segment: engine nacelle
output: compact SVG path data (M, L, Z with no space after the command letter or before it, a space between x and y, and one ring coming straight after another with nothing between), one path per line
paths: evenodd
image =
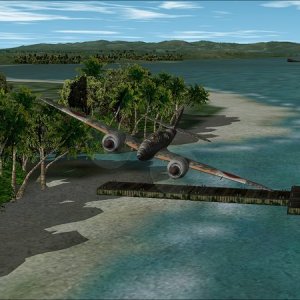
M126 136L123 134L117 132L115 133L110 133L105 135L102 140L102 145L104 149L108 152L113 152L118 150L124 144Z
M179 157L175 159L170 161L167 167L168 173L171 178L176 179L183 177L187 172L189 168L189 164L187 160L185 158Z

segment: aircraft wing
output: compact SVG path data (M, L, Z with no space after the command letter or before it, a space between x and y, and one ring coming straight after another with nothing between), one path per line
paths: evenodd
M200 163L184 157L189 163L189 168L202 172L217 176L241 183L254 186L258 188L263 189L270 190L270 189L260 184L251 181L230 173L216 169L205 164ZM72 111L66 107L60 105L48 99L40 99L45 103L71 116L88 125L105 134L117 132L122 132L108 126L102 122L93 120L79 113ZM170 161L179 157L183 156L173 153L166 149L161 149L155 156L155 158L165 161ZM132 136L128 134L124 134L126 135L125 143L131 148L137 151L141 143L137 139Z
M107 134L117 132L121 132L123 135L124 133L113 128L108 126L100 121L96 121L82 114L73 111L68 108L58 104L49 99L41 99L43 102L55 108L76 119L105 134ZM136 150L138 149L140 144L139 141L132 136L128 134L124 134L126 135L125 143L130 147Z
M252 181L224 171L219 170L208 165L198 162L192 160L185 157L183 157L187 160L189 164L189 168L202 172L228 179L237 182L257 187L258 188L268 190L272 190L267 187ZM155 157L161 160L168 161L170 161L179 157L183 156L173 153L166 149L163 149L156 154Z

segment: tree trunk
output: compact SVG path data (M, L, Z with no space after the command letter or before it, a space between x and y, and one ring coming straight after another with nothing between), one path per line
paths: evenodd
M4 176L3 175L3 160L1 156L0 157L0 177Z
M134 128L136 128L137 120L137 108L135 105L134 110L134 125L135 123Z
M40 154L40 158L41 162L40 167L40 178L41 190L45 190L46 188L46 180L45 163L45 159L44 148L42 147L41 146L39 150Z
M68 150L62 154L58 156L53 160L49 163L47 164L45 172L46 171L47 173L47 171L52 164L60 159L69 153L69 150Z
M138 134L138 124L142 121L144 117L140 117L142 118L138 119L131 134L132 135L136 134L137 132Z
M155 118L153 130L154 133L156 130L157 121L159 117L159 113L158 112Z
M68 154L69 150L67 150L67 151L60 155L56 157L56 158L46 165L45 172L45 177L46 179L46 175L48 170L51 165L63 157ZM39 176L36 181L36 182L40 182L41 180L41 176Z
M117 120L117 115L119 114L120 110L120 106L119 106L116 113L114 114L109 124L110 125L112 125L113 121L116 120Z
M161 124L162 120L162 116L161 115L160 120L159 129L162 129L162 122Z
M13 195L13 199L15 198L16 194L16 156L17 150L15 146L13 146L12 149L12 169L11 180L11 184Z
M18 200L22 198L24 194L26 186L27 186L28 182L29 179L32 173L39 167L42 162L41 160L40 162L33 167L28 173L24 179L22 184L19 189L16 195L16 198L14 199Z
M52 154L56 151L56 149L54 150L48 154L49 155L44 156L43 160L40 160L28 173L24 179L23 182L18 191L15 199L18 200L22 198L23 196L28 183L28 181L31 175L45 160L46 159Z
M176 101L175 107L175 111L172 116L170 123L171 124L173 124L175 122L177 115L177 111L179 106L177 102Z
M25 173L26 171L26 169L28 160L28 156L27 156L23 154L22 157L22 169Z
M7 140L7 139L1 144L0 149L0 177L4 176L3 175L3 161L2 154L4 150Z
M145 116L144 125L144 140L146 138L147 132L147 118L148 120L147 116L148 118L149 109L149 105L147 105L147 108Z
M122 129L121 128L121 125L124 118L124 114L121 118L121 119L118 125L118 130Z

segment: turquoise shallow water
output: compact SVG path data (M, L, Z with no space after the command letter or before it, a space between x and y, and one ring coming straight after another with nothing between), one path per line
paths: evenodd
M137 241L147 244L147 253L141 253L136 247L105 263L105 268L96 265L89 277L80 283L78 289L70 291L70 297L81 298L165 298L172 299L179 298L250 299L291 299L300 298L300 286L298 282L300 274L300 218L296 216L286 216L286 207L206 203L191 203L191 208L172 212L149 215L144 221L147 229L136 229L132 234ZM288 107L297 113L295 117L283 120L282 125L292 129L290 134L273 138L264 138L248 140L238 144L227 143L195 144L169 147L171 150L208 164L237 174L277 189L289 189L293 185L300 184L300 64L289 64L283 59L251 59L247 60L210 60L143 64L154 72L166 71L184 77L188 83L199 83L216 90L230 91L246 95L259 102ZM61 66L20 66L0 67L0 71L13 78L64 79L74 75L75 66ZM240 186L235 183L192 171L189 172L179 183L225 186ZM134 153L108 156L119 160L121 165L123 159L135 159ZM163 165L163 162L153 161L153 165Z
M142 230L137 229L133 234L135 241L135 245L147 243L147 251L141 252L138 246L111 261L96 267L89 277L82 283L81 287L75 290L69 296L73 298L100 299L146 299L196 299L202 298L207 299L292 299L299 298L300 292L300 285L296 283L300 275L300 219L295 216L286 216L286 207L271 207L252 205L201 203L193 202L189 209L183 209L173 212L151 215L145 222L147 226Z

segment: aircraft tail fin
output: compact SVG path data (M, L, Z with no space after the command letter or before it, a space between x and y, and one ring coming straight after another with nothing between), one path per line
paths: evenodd
M178 125L181 119L184 109L184 107L182 106L175 112L169 125L159 120L151 118L152 117L146 116L149 120L150 120L166 128L170 129L174 129L178 132L180 132L184 134L187 134L191 136L200 140L200 139L208 142L212 142L210 140L200 134L196 134L182 129L178 128Z
M176 129L180 121L184 110L184 106L181 106L175 113L171 121L170 127L171 125L173 129Z

